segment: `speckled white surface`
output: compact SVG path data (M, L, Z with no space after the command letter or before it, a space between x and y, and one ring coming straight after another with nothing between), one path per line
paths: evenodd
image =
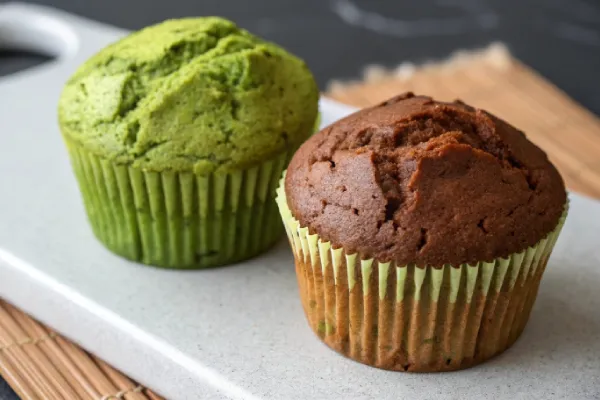
M55 120L56 103L62 84L78 64L96 50L124 33L119 30L46 9L13 4L0 7L0 44L41 49L57 55L57 61L0 80L0 296L26 310L148 386L173 399L215 399L226 398L271 399L600 399L600 203L573 195L571 212L545 276L531 320L521 339L509 351L482 366L455 373L414 375L376 370L342 358L322 345L310 331L300 307L290 252L284 241L266 255L237 266L198 272L165 271L129 263L109 253L92 237ZM347 109L325 101L322 105L326 124L346 113Z

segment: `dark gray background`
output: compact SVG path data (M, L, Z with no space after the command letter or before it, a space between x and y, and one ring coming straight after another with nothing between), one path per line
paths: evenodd
M534 68L582 104L600 116L600 0L232 0L104 0L100 1L78 0L38 0L33 2L57 7L84 16L129 29L136 29L168 18L188 16L221 15L233 20L252 32L283 45L306 60L323 88L332 79L359 78L365 65L380 64L392 67L406 60L419 61L443 58L456 49L482 47L494 41L504 41L517 57ZM0 51L0 76L43 61L43 57ZM14 399L11 395L0 380L0 399Z

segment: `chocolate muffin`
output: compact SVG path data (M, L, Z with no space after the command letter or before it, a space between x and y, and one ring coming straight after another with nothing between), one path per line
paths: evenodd
M438 371L464 368L483 361L507 349L518 337L526 324L547 261L566 215L567 198L563 180L544 152L527 140L524 133L489 113L458 101L447 103L407 93L344 118L309 139L292 158L278 201L295 256L297 273L303 305L312 328L329 346L357 361L387 369L406 371Z

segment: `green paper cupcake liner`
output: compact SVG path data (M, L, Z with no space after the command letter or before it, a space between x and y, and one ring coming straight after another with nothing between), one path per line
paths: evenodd
M312 234L294 218L288 206L282 184L277 191L277 202L295 258L296 270L302 303L310 326L326 344L343 355L366 364L390 370L423 372L462 369L482 362L510 347L523 331L535 300L542 275L566 217L568 204L555 229L535 245L508 257L472 265L464 264L457 266L446 265L441 268L400 265L393 262L379 262L375 259L365 258L358 253L349 254L342 248L335 248L316 234Z
M283 230L273 197L279 179L291 156L290 151L251 168L234 172L199 175L189 172L149 172L126 165L116 164L95 155L67 139L67 144L73 168L77 177L88 217L95 235L111 251L128 259L156 266L175 268L200 268L221 265L243 260L259 254L274 244L281 235Z

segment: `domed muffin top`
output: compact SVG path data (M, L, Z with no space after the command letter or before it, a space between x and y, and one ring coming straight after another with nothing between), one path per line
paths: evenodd
M351 253L360 252L362 256L405 264L440 266L489 261L521 251L541 240L556 227L566 202L566 193L562 179L543 151L530 142L521 131L485 111L471 107L459 101L445 103L407 92L374 107L359 111L331 125L309 139L293 157L285 179L285 192L290 210L303 227Z
M165 21L132 34L102 50L79 68L64 88L59 105L59 121L64 136L97 155L118 163L130 164L148 170L188 170L200 173L251 166L284 151L294 149L312 133L318 110L318 87L305 63L276 45L264 41L239 28L232 22L217 17L206 17Z

